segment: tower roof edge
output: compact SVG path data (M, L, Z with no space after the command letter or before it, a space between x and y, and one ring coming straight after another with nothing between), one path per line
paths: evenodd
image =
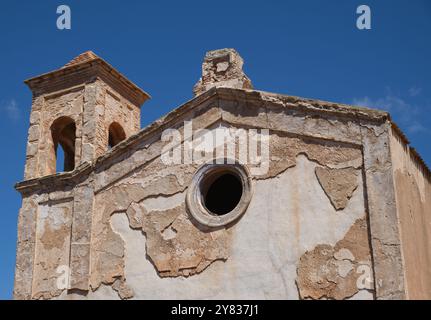
M151 96L131 81L106 61L91 51L86 51L76 57L60 68L25 80L24 83L33 91L45 86L49 82L57 80L59 77L63 77L89 69L93 69L88 72L84 75L83 81L87 79L98 75L97 72L98 68L91 68L97 66L98 66L105 71L104 74L113 78L132 91L138 98L139 105L141 105L147 100L151 98Z

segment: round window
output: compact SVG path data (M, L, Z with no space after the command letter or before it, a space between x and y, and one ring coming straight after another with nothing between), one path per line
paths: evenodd
M186 199L189 210L193 217L199 222L207 226L214 227L222 226L230 223L239 218L246 211L251 199L251 180L247 168L237 163L231 164L218 164L211 161L198 169L188 190Z

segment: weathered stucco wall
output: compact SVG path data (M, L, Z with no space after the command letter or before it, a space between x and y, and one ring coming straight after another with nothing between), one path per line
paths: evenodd
M328 137L337 136L334 130L343 132L339 140L322 138L322 131L317 129L328 124L328 120L303 117L287 110L277 112L277 121L313 121L313 126L297 126L287 130L270 130L269 148L270 162L268 173L253 178L253 197L245 214L236 222L222 228L213 229L200 225L190 215L185 204L185 195L199 164L165 165L161 159L162 149L167 143L160 140L163 127L139 139L124 154L115 148L103 158L70 191L59 186L57 190L38 195L37 222L35 228L35 256L31 298L63 298L67 299L96 298L148 299L153 298L202 298L347 299L352 298L373 299L375 295L370 238L364 180L363 155L359 137L354 134L358 129L352 121L347 127L345 121L335 117L330 121L341 124L332 126L324 133ZM247 129L247 116L231 119L231 104L223 102L222 109L211 100L202 101L171 122L162 119L166 126L184 132L184 120L193 120L193 128L214 130L227 127L233 132L238 128ZM58 281L63 265L70 266L71 278L67 291L58 289ZM53 262L41 265L39 255L42 249ZM66 214L64 207L73 202L73 214ZM51 219L44 219L46 210L54 212ZM70 250L57 250L64 245ZM48 246L42 239L51 239ZM73 260L79 261L80 265L73 264Z
M232 226L211 231L193 221L187 213L185 205L185 193L197 166L167 166L162 164L159 157L107 189L96 195L93 223L93 239L97 239L92 250L92 268L91 287L96 290L102 283L113 283L117 278L124 279L136 298L142 299L159 298L273 298L282 299L313 298L350 298L359 292L362 298L373 298L373 282L357 287L358 279L365 271L372 277L371 260L363 192L360 149L331 143L305 142L301 138L272 134L271 139L274 160L270 166L273 170L268 177L254 180L255 188L251 204L242 218ZM333 251L326 264L321 264L319 258L321 253L306 262L302 262L302 257L320 245L327 246ZM364 225L353 232L354 240L335 247L357 223ZM347 180L336 175L347 168L352 171L352 178ZM337 208L331 203L331 197L339 199L344 205ZM318 178L320 170L325 168L334 174ZM326 285L313 284L307 280L314 277L317 283L328 281ZM337 259L337 253L349 252L347 257ZM346 194L339 194L340 185L349 190Z
M73 206L73 202L65 200L58 203L51 201L45 204L41 204L39 207L36 225L36 240L34 266L33 288L34 292L34 298L41 298L48 299L58 295L62 288L57 288L57 292L53 292L51 289L57 287L59 266L69 266L71 231Z
M405 275L408 299L431 299L431 185L431 177L427 169L418 160L408 145L395 129L393 129L391 139L391 151L394 173L397 208L400 219L400 226L402 250L405 269Z
M68 113L74 107L83 121L77 129L80 157L73 171L52 176L44 168L43 156L47 149L41 144L40 125L46 129L50 124L36 121L38 113L32 113L28 147L38 155L28 158L25 180L16 186L24 198L19 215L18 242L14 297L18 299L149 299L220 298L244 299L255 298L293 299L402 299L406 297L399 228L400 212L397 208L390 143L391 126L387 113L321 101L250 90L251 82L242 71L242 60L233 48L209 53L205 58L202 77L195 87L196 97L139 132L139 111L138 107L148 96L100 59L91 54L84 55L65 69L76 83L86 78L85 86L58 93L58 86L64 87L64 69L29 81L32 89L36 90L33 111L40 107L47 112L46 118L57 117L59 112ZM240 130L249 132L248 139L257 139L257 129L268 133L269 150L242 160L241 149L247 143L235 138L235 153L226 157L244 161L242 171L246 176L243 190L250 202L237 205L244 209L235 219L220 225L205 224L190 204L202 162L185 161L186 147L198 147L201 160L220 158L219 152L229 150L222 145L209 148L190 142L188 126L192 122L192 136L199 132L206 135L225 128L233 137ZM173 145L182 147L183 162L167 164L162 158L167 154L164 133L175 128L181 137ZM107 126L114 121L123 126L128 139L108 150ZM51 108L46 109L46 96L41 95L49 84ZM254 174L253 166L269 167L267 171Z

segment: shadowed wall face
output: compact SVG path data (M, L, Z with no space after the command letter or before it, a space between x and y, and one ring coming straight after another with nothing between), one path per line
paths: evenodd
M406 146L401 137L393 130L391 140L391 146L395 185L397 200L397 207L400 220L402 246L406 277L407 294L410 299L431 299L431 251L430 247L431 241L431 177L418 162L416 158Z

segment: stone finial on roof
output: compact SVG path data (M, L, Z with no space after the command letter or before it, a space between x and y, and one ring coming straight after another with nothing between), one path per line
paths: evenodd
M245 74L242 69L243 65L243 60L236 50L227 48L221 49L207 52L202 67L202 76L193 88L194 96L198 95L214 87L227 87L239 89L253 89L251 81Z

